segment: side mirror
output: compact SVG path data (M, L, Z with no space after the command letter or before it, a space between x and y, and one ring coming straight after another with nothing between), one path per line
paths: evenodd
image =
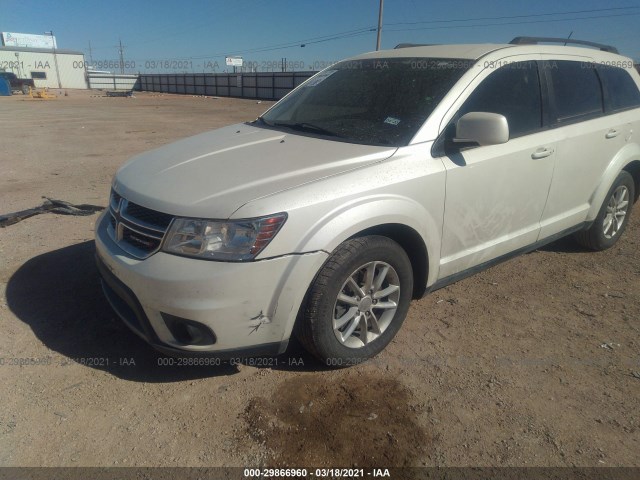
M476 143L482 146L501 144L506 143L509 139L509 128L507 120L503 115L485 112L469 112L461 117L456 124L456 133L453 143Z

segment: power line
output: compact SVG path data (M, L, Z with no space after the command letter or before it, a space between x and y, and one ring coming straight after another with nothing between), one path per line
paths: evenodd
M501 23L476 24L474 25L456 25L455 28L472 28L492 26L507 26L525 24L560 22L608 18L626 16L624 17L636 16L640 15L640 11L639 13L629 13L621 14L603 15L588 17L582 17L559 19L551 19ZM431 30L453 28L450 26L434 26L430 27L426 27L403 29L387 29L386 32L400 32L424 30Z
M329 37L320 40L291 42L286 44L282 44L245 50L240 50L233 52L223 52L197 56L183 57L177 57L171 59L203 59L216 57L220 57L226 55L235 55L251 53L259 53L280 50L299 46L302 44L306 45L347 38L373 33L376 29L372 27L344 35L326 36ZM631 13L568 18L560 19L553 19L537 20L503 23L488 23L468 25L457 25L456 28L474 28L492 26L507 26L523 24L545 23L556 22L576 21L626 16L638 16L640 13ZM404 29L386 29L385 32L402 32L451 28L451 26L432 26L428 27L424 27Z
M232 51L220 52L202 55L190 56L185 56L166 58L168 60L193 60L220 57L228 55L236 55L254 53L260 53L280 50L297 47L303 47L308 45L368 35L376 31L376 26L371 26L347 31L261 47ZM415 25L430 24L432 26L413 28L391 29L384 29L388 32L401 32L450 28L452 23L480 21L485 20L510 20L522 18L536 18L557 15L564 15L640 9L640 7L613 7L608 8L522 15L491 17L482 17L458 19L387 23L383 26ZM627 12L617 14L567 18L523 21L504 23L483 23L468 25L456 25L455 28L475 28L491 26L502 26L541 23L577 21L625 16L638 16L640 13Z
M276 50L285 48L298 47L302 45L314 44L337 39L348 38L354 36L358 36L364 33L369 33L376 30L374 26L362 27L358 29L319 36L278 44L262 47L253 48L244 50L223 52L198 56L187 56L168 58L169 59L187 59L208 58L214 56L234 55L242 53L251 53ZM94 51L97 47L93 47Z
M558 12L506 16L490 17L482 17L455 19L426 20L422 21L404 22L386 23L382 26L416 25L423 24L452 23L491 20L503 20L523 18L532 18L548 16L600 12L639 9L639 6L628 6L626 7L616 7ZM138 42L136 45L145 44L166 38L179 35L187 31L192 31L208 25L208 22L203 24L198 24L187 30L175 31L171 33ZM289 42L285 45L300 43L309 43L316 38L323 38L325 37L315 37L310 39L306 39ZM93 50L100 50L112 48L107 46L97 47L93 46ZM348 31L324 36L329 37L352 32ZM388 30L392 32L397 30Z
M318 39L302 40L288 43L256 48L252 49L240 50L232 52L222 52L200 56L188 57L193 59L206 58L213 56L232 55L263 52L277 50L294 47L299 47L303 44L306 45L347 38L358 36L375 32L375 27L368 28L341 35L336 35L321 37L314 37Z
M629 7L615 7L599 9L582 10L561 12L534 14L506 16L492 17L481 17L461 19L433 20L408 22L386 23L385 26L408 25L441 23L450 23L487 20L497 20L523 18L530 18L546 16L561 15L602 12L607 11L615 11L633 9L639 9L640 7L636 6Z
M342 34L329 35L318 37L313 37L310 39L274 45L243 50L220 52L202 55L177 57L166 58L166 60L192 60L203 59L233 55L253 53L260 53L285 49L294 47L298 47L335 40L355 37L359 36L372 34L376 32L376 27L369 27Z

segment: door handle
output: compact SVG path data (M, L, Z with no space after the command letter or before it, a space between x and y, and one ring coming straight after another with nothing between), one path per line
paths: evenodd
M619 135L620 132L618 130L612 129L610 130L609 130L605 136L606 139L609 139L614 138Z
M554 150L553 149L545 148L538 148L531 156L531 158L535 160L536 159L541 159L549 156L553 154Z

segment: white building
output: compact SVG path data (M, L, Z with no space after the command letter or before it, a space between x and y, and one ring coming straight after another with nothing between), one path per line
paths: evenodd
M13 72L20 78L29 78L34 79L36 88L55 88L84 89L88 88L84 57L82 52L73 51L62 49L35 48L10 46L0 46L0 70Z

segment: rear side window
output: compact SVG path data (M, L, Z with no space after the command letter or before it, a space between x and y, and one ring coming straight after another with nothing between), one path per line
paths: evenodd
M556 121L561 122L569 122L603 113L603 102L601 85L595 70L591 64L572 61L549 61L543 63L551 78L551 82L556 109Z
M640 106L640 93L636 84L628 72L621 68L606 66L599 66L598 71L600 75L605 89L607 93L607 110L617 111L636 107Z
M540 129L542 125L542 111L539 76L536 62L516 62L503 66L492 73L476 88L465 102L457 114L455 120L470 112L487 112L500 114L505 116L509 125L510 137L514 138L528 134Z

